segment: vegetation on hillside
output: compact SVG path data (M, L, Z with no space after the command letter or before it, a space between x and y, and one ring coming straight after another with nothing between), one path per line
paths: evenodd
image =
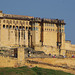
M54 70L41 68L37 67L30 68L26 66L22 67L14 68L0 68L0 75L11 75L9 74L14 75L74 75L72 74L61 71Z

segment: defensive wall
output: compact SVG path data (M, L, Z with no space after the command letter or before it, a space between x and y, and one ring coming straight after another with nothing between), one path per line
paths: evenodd
M32 57L25 58L25 53L24 55L25 51L24 53L24 48L21 47L17 49L17 58L6 56L8 57L4 56L0 56L0 67L19 67L24 66L35 67L36 66L44 68L53 69L58 70L62 70L66 72L69 72L75 74L75 58L53 58L49 57L35 58L36 57L32 58Z
M18 62L17 58L12 58L8 57L0 56L0 67L17 67L17 62Z
M0 67L17 67L24 66L25 65L25 61L24 56L25 58L24 53L24 48L21 48L21 47L17 49L17 54L15 53L17 56L17 58L13 57L5 56L0 56Z
M19 51L18 51L18 57L17 58L11 57L8 56L6 57L6 56L0 56L0 67L19 67L19 66L25 66L25 65L28 65L29 66L28 64L29 62L28 61L35 61L35 62L39 62L39 63L47 63L47 64L58 65L58 66L63 66L64 64L65 66L71 67L71 68L74 67L75 68L75 58L51 58L51 57L45 57L43 58L43 57L42 58L39 58L39 57L34 57L33 59L32 57L25 58L25 55L23 55L23 53L21 53L21 51L18 49ZM20 54L21 54L21 55ZM36 66L36 65L35 66ZM41 67L42 67L42 66Z

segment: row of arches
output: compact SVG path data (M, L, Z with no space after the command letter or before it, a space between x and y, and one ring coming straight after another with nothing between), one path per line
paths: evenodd
M27 27L21 26L16 26L12 25L14 26L10 25L3 25L3 28L10 29L14 29L19 30L17 29L29 30L27 29L31 30L31 27Z

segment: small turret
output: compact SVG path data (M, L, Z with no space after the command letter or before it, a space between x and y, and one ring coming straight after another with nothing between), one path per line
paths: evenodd
M1 10L0 11L0 17L3 17L3 14Z

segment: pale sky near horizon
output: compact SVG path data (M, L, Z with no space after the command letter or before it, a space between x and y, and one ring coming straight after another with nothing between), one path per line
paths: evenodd
M60 19L64 19L66 24L65 29L66 36L66 40L71 40L71 43L74 44L75 44L75 33L74 35L75 31L75 0L0 0L0 10L4 11L2 12L8 14L24 15L25 15L37 17L46 18L58 19L56 18Z

